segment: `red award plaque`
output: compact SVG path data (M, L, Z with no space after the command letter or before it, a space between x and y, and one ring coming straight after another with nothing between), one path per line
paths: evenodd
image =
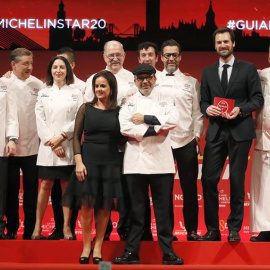
M214 100L214 104L212 105L219 107L221 110L222 111L221 114L222 117L226 117L226 113L228 114L233 110L235 102L236 101L232 99L228 99L219 97L215 97Z

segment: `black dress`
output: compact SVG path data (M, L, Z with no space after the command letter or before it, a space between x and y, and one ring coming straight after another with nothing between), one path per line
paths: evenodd
M80 108L77 114L76 118L74 134L74 154L81 154L83 162L87 171L87 175L84 182L80 182L77 178L75 171L73 172L67 189L63 197L62 205L66 206L79 208L83 205L92 208L95 204L97 208L110 210L114 207L113 198L117 198L122 197L121 176L121 167L118 150L118 143L123 139L120 133L120 127L118 117L119 109L102 110L94 107L88 103L84 103ZM84 140L81 146L81 139L84 131Z

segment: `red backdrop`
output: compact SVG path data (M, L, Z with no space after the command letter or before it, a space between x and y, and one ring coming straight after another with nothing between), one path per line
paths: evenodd
M182 59L180 66L181 71L189 73L200 80L203 68L218 60L215 52L183 52ZM102 56L102 52L78 52L78 61L75 70L76 76L85 80L92 74L104 68L105 66ZM229 202L230 198L229 185L229 170L228 161L226 161L219 186L220 196L219 195L220 217L220 229L224 238L227 234L227 225L226 221L229 213ZM175 226L175 234L182 240L186 239L182 211L182 203L183 199L178 178L178 173L175 176L174 192ZM246 185L245 208L245 212L243 225L241 233L243 240L248 240L250 236L249 233L249 192L250 188L251 166L253 149L253 145L250 154L248 168L246 174ZM36 51L34 54L34 70L33 75L39 78L44 78L46 67L49 61L56 53L52 51ZM236 52L235 54L239 59L251 62L253 62L259 70L268 66L268 54L264 53ZM202 188L200 178L201 178L202 156L199 156L199 163L198 187L199 213L199 226L198 233L203 234L206 230L204 223L203 204ZM49 202L43 222L43 229L44 235L50 233L54 226L53 214L52 213L51 203ZM9 62L9 51L0 51L1 66L0 67L0 74L3 74L10 69ZM131 70L138 64L135 52L127 52L124 67ZM115 241L118 237L116 230L118 217L118 213L112 213L112 218L114 229L110 239ZM23 230L23 220L22 199L23 189L20 192L20 209L21 227L18 234L21 235ZM77 220L77 231L78 239L81 239L81 230L80 219ZM156 237L156 229L154 216L152 210L152 231ZM201 149L203 154L205 142L204 134L201 140ZM159 60L157 68L162 70L162 64Z

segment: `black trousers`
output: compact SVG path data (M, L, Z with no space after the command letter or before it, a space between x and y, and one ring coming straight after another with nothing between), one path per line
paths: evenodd
M240 231L242 224L244 213L245 180L245 173L248 162L248 156L252 141L251 140L238 142L234 140L228 126L224 125L219 132L216 139L212 142L207 142L205 147L202 174L202 181L204 200L205 223L208 230L219 230L219 214L218 216L219 204L218 190L217 188L220 178L227 156L229 156L230 174L230 207L231 211L227 221L229 231L230 230Z
M172 242L173 236L172 232L173 230L173 225L171 221L172 194L173 188L173 183L174 179L173 174L157 174L153 175L139 174L127 174L126 177L132 184L132 218L131 229L127 239L125 250L132 252L139 253L140 241L144 228L146 204L146 196L148 193L148 189L150 185L156 221L157 228L158 240L161 248L164 254L171 252L173 252Z
M124 173L121 178L124 197L119 198L118 202L119 218L117 229L118 235L125 234L129 235L128 234L130 230L131 224L131 188L132 184L130 180L129 180ZM147 192L146 199L146 211L145 216L144 231L148 233L151 233L151 214L150 201L148 193ZM121 160L121 164L123 164L124 154L124 152L119 152L120 160Z
M8 162L8 158L6 157L0 157L0 234L4 233L6 222L4 221L4 217L6 213L6 208L7 190L7 180Z
M197 231L198 225L198 208L197 189L198 167L198 160L196 146L197 144L195 139L184 146L179 148L173 149L173 154L175 159L177 163L179 177L180 179L180 183L183 194L183 212L185 227L188 233L193 230Z
M20 188L20 169L22 170L23 176L23 191L24 189L23 198L24 222L24 237L28 238L31 237L33 231L35 226L36 216L37 197L38 191L38 168L36 165L37 155L31 155L33 156L19 157L8 157L8 176L7 199L7 206L6 210L7 226L8 231L16 233L19 227L19 201L18 197Z

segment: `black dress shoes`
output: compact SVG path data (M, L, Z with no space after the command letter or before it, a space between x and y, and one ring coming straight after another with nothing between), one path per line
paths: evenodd
M236 231L229 231L228 240L230 242L240 242L240 240L241 240L238 232Z
M193 230L187 233L187 241L198 241L199 240L199 236L195 230Z
M6 239L10 240L14 240L17 239L17 233L11 232L7 232L6 237Z
M219 230L214 230L216 231L209 231L203 236L199 237L198 241L221 241L221 235Z
M184 263L183 259L178 257L175 253L172 252L172 253L165 254L163 255L162 264L167 265L183 265Z
M252 236L250 239L251 242L270 242L270 231L262 231L264 232L260 232L258 236Z
M125 251L124 255L122 257L118 257L114 259L114 263L117 264L140 264L139 256L135 253L133 252Z

